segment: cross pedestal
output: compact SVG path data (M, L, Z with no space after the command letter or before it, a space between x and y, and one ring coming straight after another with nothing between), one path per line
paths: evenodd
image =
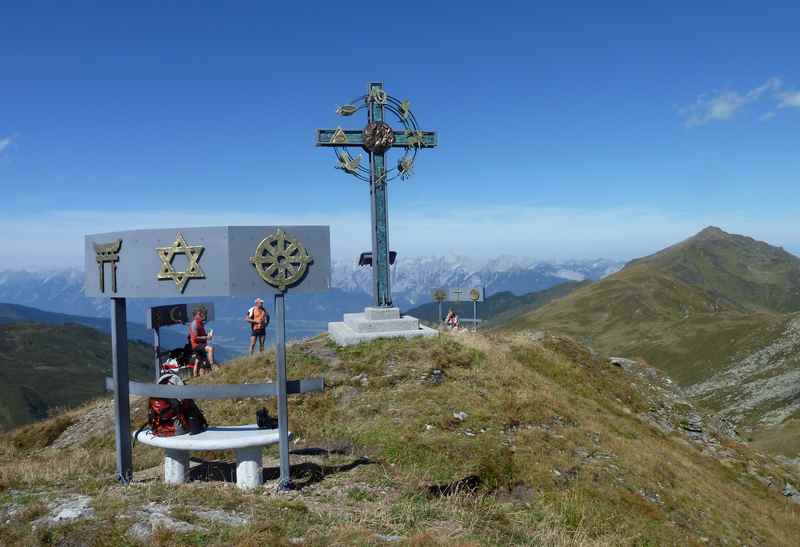
M438 331L420 324L418 319L408 316L402 317L398 307L366 307L363 313L346 313L342 322L328 322L328 333L338 345L352 345L361 342L386 337L401 337L406 338L438 336Z

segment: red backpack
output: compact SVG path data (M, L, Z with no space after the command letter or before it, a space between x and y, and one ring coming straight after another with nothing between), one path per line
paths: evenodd
M196 404L193 399L171 399L154 397L148 400L148 421L137 433L148 427L154 436L167 437L187 434L194 435L204 431L209 427L202 412ZM177 375L169 373L161 376L158 383L164 385L183 385L182 380Z

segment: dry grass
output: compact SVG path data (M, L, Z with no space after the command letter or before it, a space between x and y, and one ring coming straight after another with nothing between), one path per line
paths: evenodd
M699 545L704 541L772 545L791 545L800 530L800 513L775 488L767 489L747 474L748 461L781 481L797 479L790 471L740 445L727 443L738 455L726 466L677 434L666 435L637 418L648 406L641 379L600 361L585 348L565 338L462 333L433 340L402 341L386 340L335 350L323 337L289 348L289 377L326 376L326 392L290 398L290 426L296 436L293 475L301 490L287 496L274 494L268 487L257 493L244 493L219 482L197 482L171 489L157 481L139 482L127 489L114 485L113 436L110 432L63 451L40 447L64 424L48 423L0 436L0 502L28 507L41 516L43 497L69 492L92 495L97 518L43 532L32 532L27 521L0 527L0 544L94 542L94 537L125 543L134 512L153 500L170 506L175 517L191 522L193 508L200 506L244 513L252 518L250 525L235 528L205 523L206 533L176 534L163 529L153 539L154 544L280 545L300 536L310 545L349 544L386 544L375 534L400 535L406 545ZM260 382L271 375L275 356L268 354L236 361L202 382ZM210 423L252 423L263 401L200 401ZM159 465L161 452L137 444L133 457L137 470ZM265 466L277 466L274 447L266 451ZM66 413L67 420L78 420L85 408ZM134 423L141 421L141 406L136 407ZM460 411L468 415L463 421L453 416Z

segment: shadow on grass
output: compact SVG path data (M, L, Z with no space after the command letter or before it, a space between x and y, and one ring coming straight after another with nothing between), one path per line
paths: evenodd
M445 484L433 485L428 488L428 496L432 498L450 496L459 493L473 493L481 486L481 480L479 476L475 475L471 475L464 478Z
M370 465L376 463L366 458L358 458L347 464L327 466L311 462L295 464L291 466L291 476L295 490L301 490L306 487L320 482L329 476L350 471L362 465ZM199 464L192 467L189 474L189 480L204 481L236 482L236 463L220 460L201 460L193 457L191 461ZM280 467L266 467L262 470L264 482L276 480L280 477ZM326 455L339 453L334 451L328 451L324 449L305 449L292 452L293 454L312 455Z

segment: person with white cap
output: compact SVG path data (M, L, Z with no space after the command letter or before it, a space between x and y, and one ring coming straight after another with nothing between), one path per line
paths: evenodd
M267 311L263 306L263 300L256 297L254 306L249 309L245 319L249 323L251 328L250 349L250 355L254 354L256 339L259 343L259 351L263 353L264 347L266 326L269 324L269 315Z

